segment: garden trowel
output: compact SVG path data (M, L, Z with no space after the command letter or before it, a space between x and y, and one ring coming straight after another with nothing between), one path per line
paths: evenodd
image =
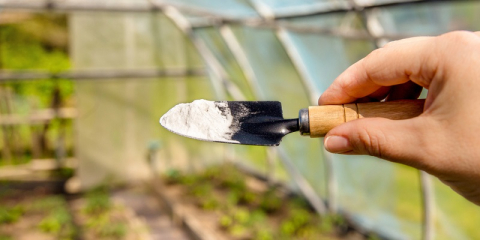
M197 100L191 103L178 104L160 118L160 124L171 132L187 137L207 141L250 145L273 146L279 145L283 137L289 133L299 131L301 135L307 135L313 138L322 137L331 129L343 123L361 118L374 117L380 117L395 120L414 118L423 112L424 100L404 100L384 102L356 103L337 105L311 106L300 110L298 118L292 119L284 119L280 102L276 101L217 101Z

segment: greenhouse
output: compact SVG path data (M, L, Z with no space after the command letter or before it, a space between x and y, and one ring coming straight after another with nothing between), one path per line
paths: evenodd
M327 152L323 145L323 138L315 139L293 133L284 138L279 146L271 147L204 142L173 134L159 125L159 118L177 104L202 99L217 101L281 101L284 118L297 118L300 109L316 105L319 97L344 70L376 49L392 41L415 36L434 36L456 30L478 31L480 27L480 1L350 0L127 0L105 1L53 0L0 0L0 112L1 136L0 181L7 183L15 166L48 158L63 166L73 162L72 173L66 181L67 192L85 191L100 186L161 181L162 176L183 173L195 173L221 165L228 164L260 179L270 185L279 185L305 200L318 217L341 216L355 232L383 239L477 239L480 235L477 225L480 220L480 208L460 196L436 178L413 168L367 156L340 155ZM52 44L43 59L34 47L21 49L24 38L15 38L14 31L40 28L32 35ZM48 22L60 22L65 34L56 33L56 25ZM41 152L42 140L48 146ZM421 98L425 98L428 92L424 89Z

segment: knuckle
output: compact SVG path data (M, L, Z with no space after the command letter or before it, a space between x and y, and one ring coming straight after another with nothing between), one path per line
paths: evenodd
M387 140L386 139L386 135L382 132L378 130L374 130L365 128L361 128L356 139L358 139L358 143L354 145L359 149L355 149L358 151L370 155L382 158L386 157L385 156L385 152Z
M400 40L393 40L395 41L391 41L382 46L380 49L383 48L390 48L398 43Z
M468 46L473 44L477 45L478 38L476 34L472 32L466 31L453 31L439 36L439 40L447 42L447 44L453 44L457 46Z

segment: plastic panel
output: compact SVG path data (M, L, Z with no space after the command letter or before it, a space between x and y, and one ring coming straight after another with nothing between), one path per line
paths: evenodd
M195 169L215 162L222 161L225 157L223 145L197 141L177 136L163 129L158 123L159 117L175 104L192 101L199 98L210 99L214 97L210 81L205 77L187 77L171 79L166 78L146 80L142 79L82 81L77 84L77 105L80 115L77 121L77 155L81 163L79 170L82 182L86 187L100 184L104 181L130 181L148 176L152 169L147 164L146 156L149 148L155 142L160 142L159 159L165 168L173 167ZM203 64L191 45L177 28L166 17L141 14L104 14L100 15L84 14L75 14L71 20L72 33L74 37L72 51L76 68L81 69L104 68L134 68L162 66L172 68L181 68L198 67Z
M369 14L372 14L378 18L386 34L422 35L438 35L449 31L458 30L480 30L480 2L476 1L453 1L449 2L442 2L433 4L427 3L420 3L412 5L402 5L385 8L370 9Z
M258 29L246 27L233 27L232 30L247 58L254 72L258 85L261 90L262 100L277 100L281 102L285 118L296 118L300 109L309 106L308 99L299 76L292 64L281 44L276 37L273 31L265 29ZM320 145L318 141L309 139L301 136L297 133L293 133L284 137L280 147L284 149L289 157L304 176L321 196L325 196L325 171L320 150Z
M345 0L304 0L297 1L285 0L251 0L256 7L258 11L262 14L267 17L271 17L275 16L277 17L286 16L301 15L310 14L318 12L324 12L334 10L345 9L350 7L349 1Z
M195 8L206 12L225 17L230 18L260 17L256 11L255 11L248 1L244 0L153 0L158 3L169 4L176 6L186 6L190 8Z
M332 161L336 185L336 200L340 209L348 213L365 228L372 229L386 236L403 239L410 238L419 238L421 231L421 205L418 172L412 169L408 170L404 167L366 156L350 156L332 155ZM286 32L286 41L290 42L301 57L299 61L306 71L306 79L318 95L325 90L332 83L335 78L349 66L376 48L371 41L345 39L340 37L330 36L324 36L316 34L303 34L291 32ZM331 15L332 19L328 20L328 16L312 17L321 27L333 27L335 23L339 24L344 23L345 16ZM304 18L294 24L308 23L308 18ZM358 21L358 18L349 18L353 21ZM355 27L355 23L350 24ZM408 201L403 201L408 197Z

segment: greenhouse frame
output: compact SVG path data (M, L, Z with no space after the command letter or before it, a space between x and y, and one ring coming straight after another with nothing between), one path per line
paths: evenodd
M193 171L226 161L289 187L305 197L318 214L340 213L348 218L360 231L373 232L386 239L477 239L480 235L477 225L480 220L480 209L458 195L434 177L409 167L366 156L348 156L332 154L324 150L323 139L311 139L296 133L288 135L277 148L203 142L178 136L162 128L158 123L159 118L176 104L201 99L220 101L272 100L281 102L285 118L296 118L301 108L317 104L317 99L340 73L375 49L395 40L417 36L433 36L456 30L478 31L480 27L480 1L360 0L123 0L112 1L58 0L0 0L0 9L45 12L64 12L68 14L70 53L74 69L66 72L32 71L10 71L0 73L0 82L29 81L50 77L74 80L77 112L75 120L75 158L79 161L78 175L82 188L90 188L105 181L128 182L151 178L153 165L157 173L177 168Z

